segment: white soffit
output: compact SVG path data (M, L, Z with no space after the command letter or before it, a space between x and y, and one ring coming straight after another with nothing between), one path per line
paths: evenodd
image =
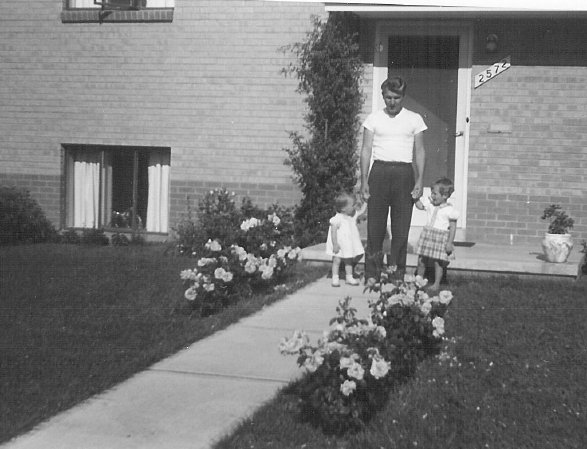
M367 18L406 17L426 17L430 16L439 17L509 17L514 16L551 18L587 18L587 0L422 0L392 1L356 0L344 2L337 0L264 0L278 2L303 2L324 4L327 12L348 11Z
M327 8L338 6L340 7L367 8L380 8L384 7L393 8L402 8L402 9L414 7L420 8L424 7L429 8L457 8L460 10L493 10L540 11L587 11L587 2L584 0L431 0L386 1L358 0L344 2L333 0L323 0Z

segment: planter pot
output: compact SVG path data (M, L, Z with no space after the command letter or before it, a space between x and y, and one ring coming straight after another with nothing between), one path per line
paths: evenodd
M554 234L546 233L544 238L542 241L542 246L545 257L548 262L557 263L563 263L567 261L573 245L571 234Z

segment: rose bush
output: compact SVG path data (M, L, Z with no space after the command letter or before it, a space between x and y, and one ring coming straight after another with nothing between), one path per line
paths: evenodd
M403 282L392 282L392 272L384 271L381 276L381 282L372 286L372 291L380 293L378 299L370 303L372 322L386 328L387 336L386 342L393 350L394 371L397 376L412 375L418 363L427 356L436 354L439 350L444 332L444 316L452 299L452 294L449 290L440 291L437 295L429 296L424 289L428 282L420 276L405 275Z
M208 315L218 311L242 297L248 296L255 288L277 284L288 270L301 260L301 248L292 246L293 236L293 220L286 209L275 206L267 211L253 207L249 200L245 200L240 214L234 206L234 194L230 194L224 189L217 189L209 193L202 203L201 208L204 212L200 228L195 232L197 225L184 227L199 236L206 235L209 239L202 245L183 246L183 253L196 258L195 266L180 273L186 288L184 296L199 315ZM214 237L217 229L220 237ZM246 216L253 213L258 216ZM284 213L281 217L278 212Z
M439 353L444 333L444 316L452 299L451 291L442 291L436 296L429 296L423 288L427 282L420 277L406 276L403 281L391 283L391 273L383 272L381 282L370 287L371 291L379 294L378 299L370 301L371 320L356 318L356 310L350 306L351 298L347 297L338 303L337 316L330 321L330 327L314 346L304 331L296 330L291 338L284 338L280 344L281 354L298 354L298 364L305 369L306 375L294 385L294 390L300 399L302 416L329 433L340 434L350 430L360 430L378 410L384 406L395 383L406 376L412 374L418 361L429 355Z
M347 297L339 303L337 308L338 316L331 320L330 329L326 331L316 345L311 345L308 337L303 331L296 331L292 337L283 339L280 345L281 354L298 354L298 364L306 369L307 375L296 386L296 390L301 400L301 413L307 419L319 425L327 432L342 433L347 430L358 429L385 403L389 389L384 387L387 383L385 379L390 370L390 363L380 351L386 336L384 328L356 318L356 309L350 307L351 298Z

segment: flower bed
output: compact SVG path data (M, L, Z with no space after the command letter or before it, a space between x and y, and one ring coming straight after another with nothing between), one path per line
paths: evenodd
M301 401L301 414L328 433L340 434L350 430L359 430L386 402L392 388L398 380L413 373L419 361L429 355L436 354L440 351L444 330L444 317L452 298L451 291L442 291L436 296L429 296L423 289L427 282L420 277L408 276L401 282L392 283L390 279L391 273L383 272L380 283L370 288L379 294L379 299L370 302L371 320L357 318L355 309L351 307L351 298L347 297L339 302L336 316L330 321L330 327L314 346L303 331L296 330L291 338L284 338L280 345L281 354L298 355L298 364L306 370L307 374L295 387Z
M224 189L216 189L207 194L200 207L201 214L199 223L183 224L182 229L188 229L195 236L188 246L186 235L181 237L180 253L196 258L195 267L181 271L180 276L186 285L185 297L190 303L193 310L199 315L208 315L218 311L242 297L249 296L254 289L274 285L279 282L288 269L301 260L301 248L293 246L293 217L288 210L275 206L267 211L256 208L248 200L244 201L240 211L234 207L234 193L230 194ZM197 240L203 235L209 238L203 245L199 245Z

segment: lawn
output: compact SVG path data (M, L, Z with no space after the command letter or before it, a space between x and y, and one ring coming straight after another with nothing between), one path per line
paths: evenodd
M285 281L285 287L259 293L215 315L204 318L192 316L183 296L184 290L179 277L180 271L193 266L195 260L166 254L162 245L119 247L97 247L43 244L0 248L0 386L0 443L26 431L42 421L114 385L185 346L233 323L294 290L324 275L326 271L300 263Z
M216 445L216 449L302 448L307 449L329 448L393 449L397 448L442 449L448 448L477 449L491 448L502 449L558 449L587 447L587 296L585 286L564 280L517 279L512 277L469 277L452 275L450 288L455 296L446 318L447 337L443 353L438 357L424 361L414 377L400 384L394 391L386 408L361 432L340 437L327 435L304 420L298 413L298 404L294 384L283 389L278 396Z

